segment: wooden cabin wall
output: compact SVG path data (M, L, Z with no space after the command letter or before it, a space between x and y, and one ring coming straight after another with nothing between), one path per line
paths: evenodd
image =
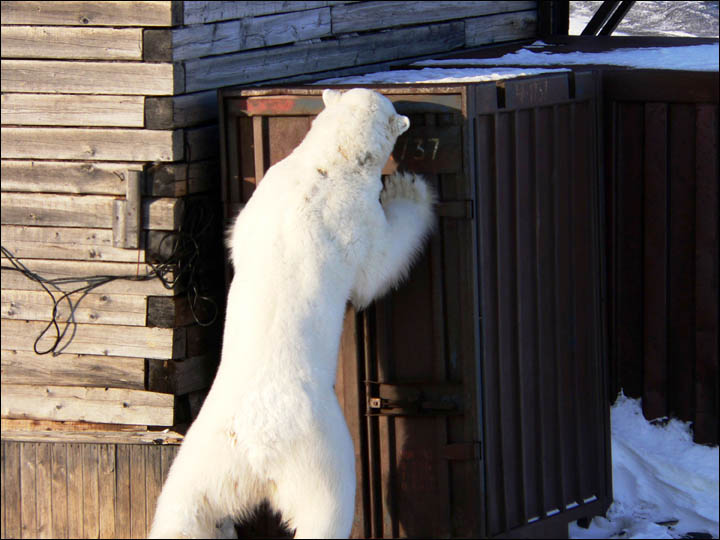
M153 518L156 502L178 446L165 445L105 444L74 442L33 442L3 441L1 445L2 455L2 538L146 538Z
M139 276L152 271L151 264L168 258L167 237L185 230L192 213L217 209L211 240L202 244L218 246L209 259L222 272L222 211L219 207L217 89L222 86L305 80L367 71L449 51L536 36L536 2L389 2L369 1L221 2L173 1L2 1L2 246L32 272L47 279L89 276ZM36 353L35 341L52 319L52 301L39 283L12 269L4 251L2 259L2 341L3 537L57 534L44 509L43 475L55 474L43 460L47 453L65 452L69 461L89 452L153 452L146 444L175 445L182 440L182 429L198 410L218 362L222 316L208 328L198 325L182 287L166 288L160 280L115 280L92 290L77 306L69 339L58 355ZM84 514L90 525L67 522L76 536L113 535ZM23 508L35 504L39 513L19 529L10 524L32 513L13 514L15 501ZM221 276L207 293L221 305L224 297ZM52 347L52 330L36 343L40 353ZM23 471L35 471L35 485L21 483ZM69 306L58 305L59 320L68 319ZM171 280L180 269L175 264L166 277ZM140 214L136 233L130 217ZM139 177L140 191L129 189ZM60 286L66 292L83 284ZM101 498L84 504L108 504ZM17 461L8 469L6 455ZM68 483L66 504L72 504Z

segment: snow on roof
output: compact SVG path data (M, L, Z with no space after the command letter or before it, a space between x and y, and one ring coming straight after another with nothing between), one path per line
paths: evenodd
M697 45L666 47L624 48L600 52L584 52L554 53L546 51L532 52L532 48L553 46L539 40L531 45L516 52L507 54L498 58L467 58L418 61L410 65L419 66L465 65L469 66L492 65L524 65L539 66L562 65L591 65L595 64L620 66L637 68L700 71L718 71L718 43Z
M452 83L492 81L529 75L534 75L544 73L570 71L566 69L529 68L494 68L432 68L386 71L354 76L350 76L326 79L312 83L320 85L341 84L384 84L407 83Z

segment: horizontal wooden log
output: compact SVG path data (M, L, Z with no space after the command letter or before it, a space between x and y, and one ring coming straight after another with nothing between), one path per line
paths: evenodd
M2 92L47 93L100 94L121 95L173 95L183 93L183 72L181 64L129 62L67 61L38 60L2 60L0 67L3 73L1 84Z
M143 296L105 293L85 295L81 301L79 296L71 300L75 309L73 315L75 321L79 323L134 326L145 326L147 311L147 301ZM51 321L55 303L46 292L2 289L0 293L2 317L10 319L41 321ZM56 319L62 321L69 320L71 308L68 302L64 300L57 305ZM59 299L62 295L58 293L54 298Z
M23 263L29 270L48 280L94 276L128 276L143 275L149 268L143 264L116 263L98 262L45 260L39 259L24 259ZM129 295L136 295L171 296L182 292L182 288L178 286L171 289L166 288L158 277L153 279L138 281L126 279L115 279L92 290L96 293L123 293ZM5 268L11 266L8 260L2 258L2 288L10 290L24 290L37 291L44 290L39 283L20 272ZM84 285L84 281L58 285L65 292L70 292ZM173 271L165 275L168 280L174 277Z
M3 441L29 442L85 443L120 444L146 444L179 445L184 438L184 434L168 429L160 431L150 430L126 431L60 431L56 430L42 431L3 429L2 434Z
M166 58L157 57L155 61L178 61L228 53L289 43L329 36L333 33L330 17L330 7L304 11L271 15L258 18L248 17L227 22L189 26L168 30L171 43L167 50L171 55Z
M35 419L84 421L123 424L141 424L163 426L171 426L173 422L174 408L174 395L137 390L109 388L71 387L48 385L26 385L2 384L2 416L8 418L31 418Z
M141 358L69 354L61 354L55 357L48 355L38 355L31 351L2 350L1 355L3 384L33 384L37 385L52 384L66 386L88 386L139 389L145 389L145 360Z
M146 256L145 249L136 250L112 247L113 235L110 229L96 229L65 227L39 227L3 225L2 230L3 246L19 258L26 259L96 260L111 262L146 262ZM143 243L140 248L145 248Z
M2 158L90 160L109 161L123 160L144 162L149 161L178 161L184 159L183 130L168 131L136 129L102 129L24 127L2 127Z
M217 107L217 90L211 90L202 92L170 97L145 97L145 128L150 129L172 129L191 126L216 120L218 112Z
M209 356L199 356L180 360L148 360L148 390L158 392L171 393L175 395L182 395L209 388L212 383L217 365L217 361Z
M52 431L75 432L102 431L121 431L125 432L148 431L148 426L136 424L112 424L91 422L69 421L60 421L29 419L1 418L0 421L1 428L3 432L8 431Z
M186 1L184 8L184 25L200 23L207 23L217 21L269 15L278 13L291 12L313 9L344 3L345 2L321 1L259 1L247 2L225 1Z
M92 60L142 60L142 30L138 28L87 28L44 26L2 26L2 41L2 58L59 59Z
M120 195L125 196L126 192L125 175L128 168L141 168L137 163L110 163L70 162L19 160L2 160L1 165L2 180L0 187L3 191L53 193L97 194Z
M370 1L349 3L332 7L332 29L335 34L341 33L367 31L376 29L459 19L509 12L536 9L537 1L503 1L497 2L475 1L466 1L462 2L450 1L416 2L410 8L407 2L401 1Z
M218 176L218 161L214 159L190 163L159 163L148 168L147 172L149 195L159 197L179 197L190 194L199 193L210 190L216 184Z
M521 12L492 15L484 17L470 18L465 20L465 39L467 47L471 47L509 41L533 38L536 34L537 20L537 10L530 10Z
M99 96L52 94L2 94L2 124L8 125L79 126L144 127L144 96Z
M230 85L288 77L296 74L326 71L336 68L373 63L428 54L435 52L445 52L464 46L465 42L463 21L417 27L403 28L390 32L288 46L280 46L265 50L256 50L194 60L185 61L186 87L189 92Z
M2 197L0 219L3 225L21 225L98 228L112 229L114 197L89 195L83 196L54 194L22 193L5 192ZM167 198L152 199L147 198L142 200L142 214L141 223L145 229L164 230L176 230L179 226L185 204L181 199Z
M50 25L73 26L170 26L182 24L182 2L167 1L56 1L52 2L42 1L4 1L0 4L2 8L2 25Z
M184 148L185 152L185 159L192 161L206 160L217 156L219 152L219 134L217 124L208 126L183 129L185 144Z
M87 324L79 324L69 330L62 342L62 353L164 359L185 357L186 333L184 328L171 329ZM2 319L3 347L9 350L33 351L35 340L47 326L46 322ZM42 352L49 349L54 342L54 332L50 329L38 343L38 351Z

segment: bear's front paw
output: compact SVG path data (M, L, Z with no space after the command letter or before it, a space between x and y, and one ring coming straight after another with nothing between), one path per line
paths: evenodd
M406 171L402 172L397 171L386 178L383 189L380 195L380 199L383 206L396 199L405 199L410 200L424 206L433 204L434 200L434 195L432 189L421 175Z

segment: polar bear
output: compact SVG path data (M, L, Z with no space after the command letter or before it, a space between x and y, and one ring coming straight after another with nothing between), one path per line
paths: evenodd
M303 142L287 157L270 168L234 224L228 241L235 273L228 294L222 357L214 382L200 413L186 435L159 498L150 538L211 537L217 533L216 524L225 518L246 519L264 499L279 513L299 538L348 538L353 520L356 476L353 444L333 387L336 376L338 351L346 302L362 309L403 279L433 225L433 192L423 179L411 173L395 173L382 182L381 172L399 135L409 128L409 118L397 114L390 100L376 92L360 88L343 92L328 89L323 92L324 109L315 119Z

